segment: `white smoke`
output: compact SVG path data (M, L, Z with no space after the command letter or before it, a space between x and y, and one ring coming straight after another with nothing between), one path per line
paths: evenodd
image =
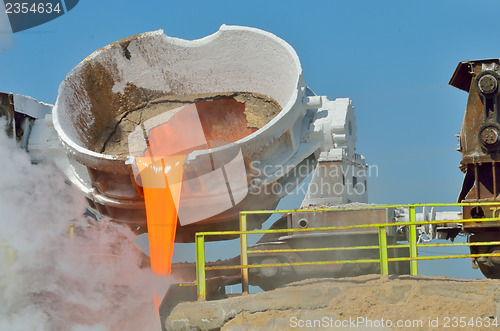
M0 54L8 47L12 44L12 31L7 14L6 13L5 6L3 1L0 1Z
M0 327L0 331L51 330L95 331L110 330L160 330L160 321L153 304L153 292L163 282L163 296L167 286L165 278L157 279L148 268L141 268L142 256L136 245L132 243L133 234L128 230L83 216L85 208L84 198L71 186L53 165L32 165L27 154L16 147L15 143L4 134L3 126L0 122ZM74 239L69 239L69 223L73 223L75 228Z

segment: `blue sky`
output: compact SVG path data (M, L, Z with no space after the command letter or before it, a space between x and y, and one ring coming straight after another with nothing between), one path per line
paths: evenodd
M367 163L378 166L378 176L369 178L369 201L376 203L456 202L463 176L458 169L460 154L456 151L457 139L454 135L460 130L467 94L447 84L459 61L500 57L500 44L496 38L500 1L482 1L481 5L473 1L335 1L331 0L297 1L175 1L81 0L79 4L67 14L43 25L11 35L7 30L0 31L0 91L29 95L45 102L55 103L59 84L74 66L95 50L121 38L150 30L163 29L167 35L187 39L196 39L214 33L222 23L255 27L272 32L292 45L299 55L307 84L319 95L326 95L331 98L350 97L356 109L358 133L357 152L366 156Z

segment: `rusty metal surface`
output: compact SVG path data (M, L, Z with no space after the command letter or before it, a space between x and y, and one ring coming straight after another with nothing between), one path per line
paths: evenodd
M469 92L469 89L473 76L471 67L475 64L480 63L486 61L498 61L498 59L486 59L482 60L463 61L459 63L448 84L464 91Z
M469 206L463 207L463 212L464 218L492 218L500 216L500 201L498 205L479 207L473 207ZM494 222L478 223L473 222L469 223L463 223L463 230L471 232L475 232L475 230L485 229L500 228L500 222ZM466 202L491 202L495 199L484 199L482 200L472 200Z
M22 114L16 114L14 106L14 98L13 94L0 92L0 118L5 118L7 123L6 132L9 137L15 137L19 141L22 136L23 131L19 124L21 124L19 120L23 117Z
M494 62L471 62L471 67L472 71L469 75L470 79L469 96L460 135L460 150L463 155L462 164L464 166L471 164L476 164L484 162L490 162L493 160L500 160L498 153L496 148L494 153L485 149L484 145L480 138L482 128L489 123L495 124L499 121L496 118L496 105L499 101L499 97L498 93L490 98L486 98L479 93L476 81L478 76L483 72L483 65L491 65L498 64L500 60L494 60Z
M464 61L459 63L452 77L449 82L449 84L457 88L465 91L468 92L469 90L471 79L470 70L471 66L471 62L469 61Z
M468 202L497 201L499 181L497 174L500 169L497 163L500 159L500 129L498 111L498 106L500 102L500 95L498 87L498 81L500 77L500 58L461 62L458 66L450 81L451 85L469 92L467 105L460 134L460 146L459 150L462 154L461 170L467 174L459 198L459 202L464 201ZM475 215L473 208L464 207L464 217L495 217L490 210L481 210L481 215ZM477 225L466 225L471 228Z
M7 129L9 134L11 135L12 133L12 128L14 117L14 108L13 104L12 95L8 93L4 93L0 92L0 117L5 118L7 122L8 127Z
M459 151L463 154L460 167L465 174L464 182L459 197L459 202L494 202L498 201L498 205L484 206L463 206L463 219L471 218L475 219L494 218L500 216L500 200L498 194L498 188L500 184L497 174L500 170L499 162L500 156L500 118L499 114L500 96L499 82L500 78L500 59L488 59L482 60L461 62L458 66L450 81L450 85L469 92L467 104L460 135L460 146ZM471 234L470 241L497 241L500 237L500 222L471 222L463 224L463 230ZM493 257L472 258L475 266L480 268L481 272L488 278L500 278L500 259ZM498 252L498 246L470 247L471 254Z

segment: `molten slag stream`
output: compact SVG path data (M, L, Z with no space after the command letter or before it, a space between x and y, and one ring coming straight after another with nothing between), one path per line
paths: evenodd
M138 167L141 174L141 179L143 183L150 183L143 186L148 230L151 268L153 272L159 275L170 275L171 269L177 222L177 207L179 204L183 174L183 165L185 156L169 156L162 158L144 157L136 158ZM161 302L161 298L155 289L154 296L154 307L159 316L159 309Z
M146 211L151 265L152 270L157 274L162 275L169 275L171 271L172 258L173 254L177 222L177 207L179 204L183 171L183 164L185 156L169 156L161 158L144 157L136 158L143 182L145 181L145 176L149 177L146 181L154 180L156 185L147 185L143 186Z

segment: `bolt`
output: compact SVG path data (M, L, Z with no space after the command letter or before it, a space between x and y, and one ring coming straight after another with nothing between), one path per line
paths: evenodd
M497 128L493 127L490 126L483 129L481 133L481 139L485 145L494 145L498 143L499 141L499 137L500 135Z
M491 94L495 92L497 88L497 82L496 78L492 75L490 74L486 74L479 79L478 86L481 92L485 94Z

